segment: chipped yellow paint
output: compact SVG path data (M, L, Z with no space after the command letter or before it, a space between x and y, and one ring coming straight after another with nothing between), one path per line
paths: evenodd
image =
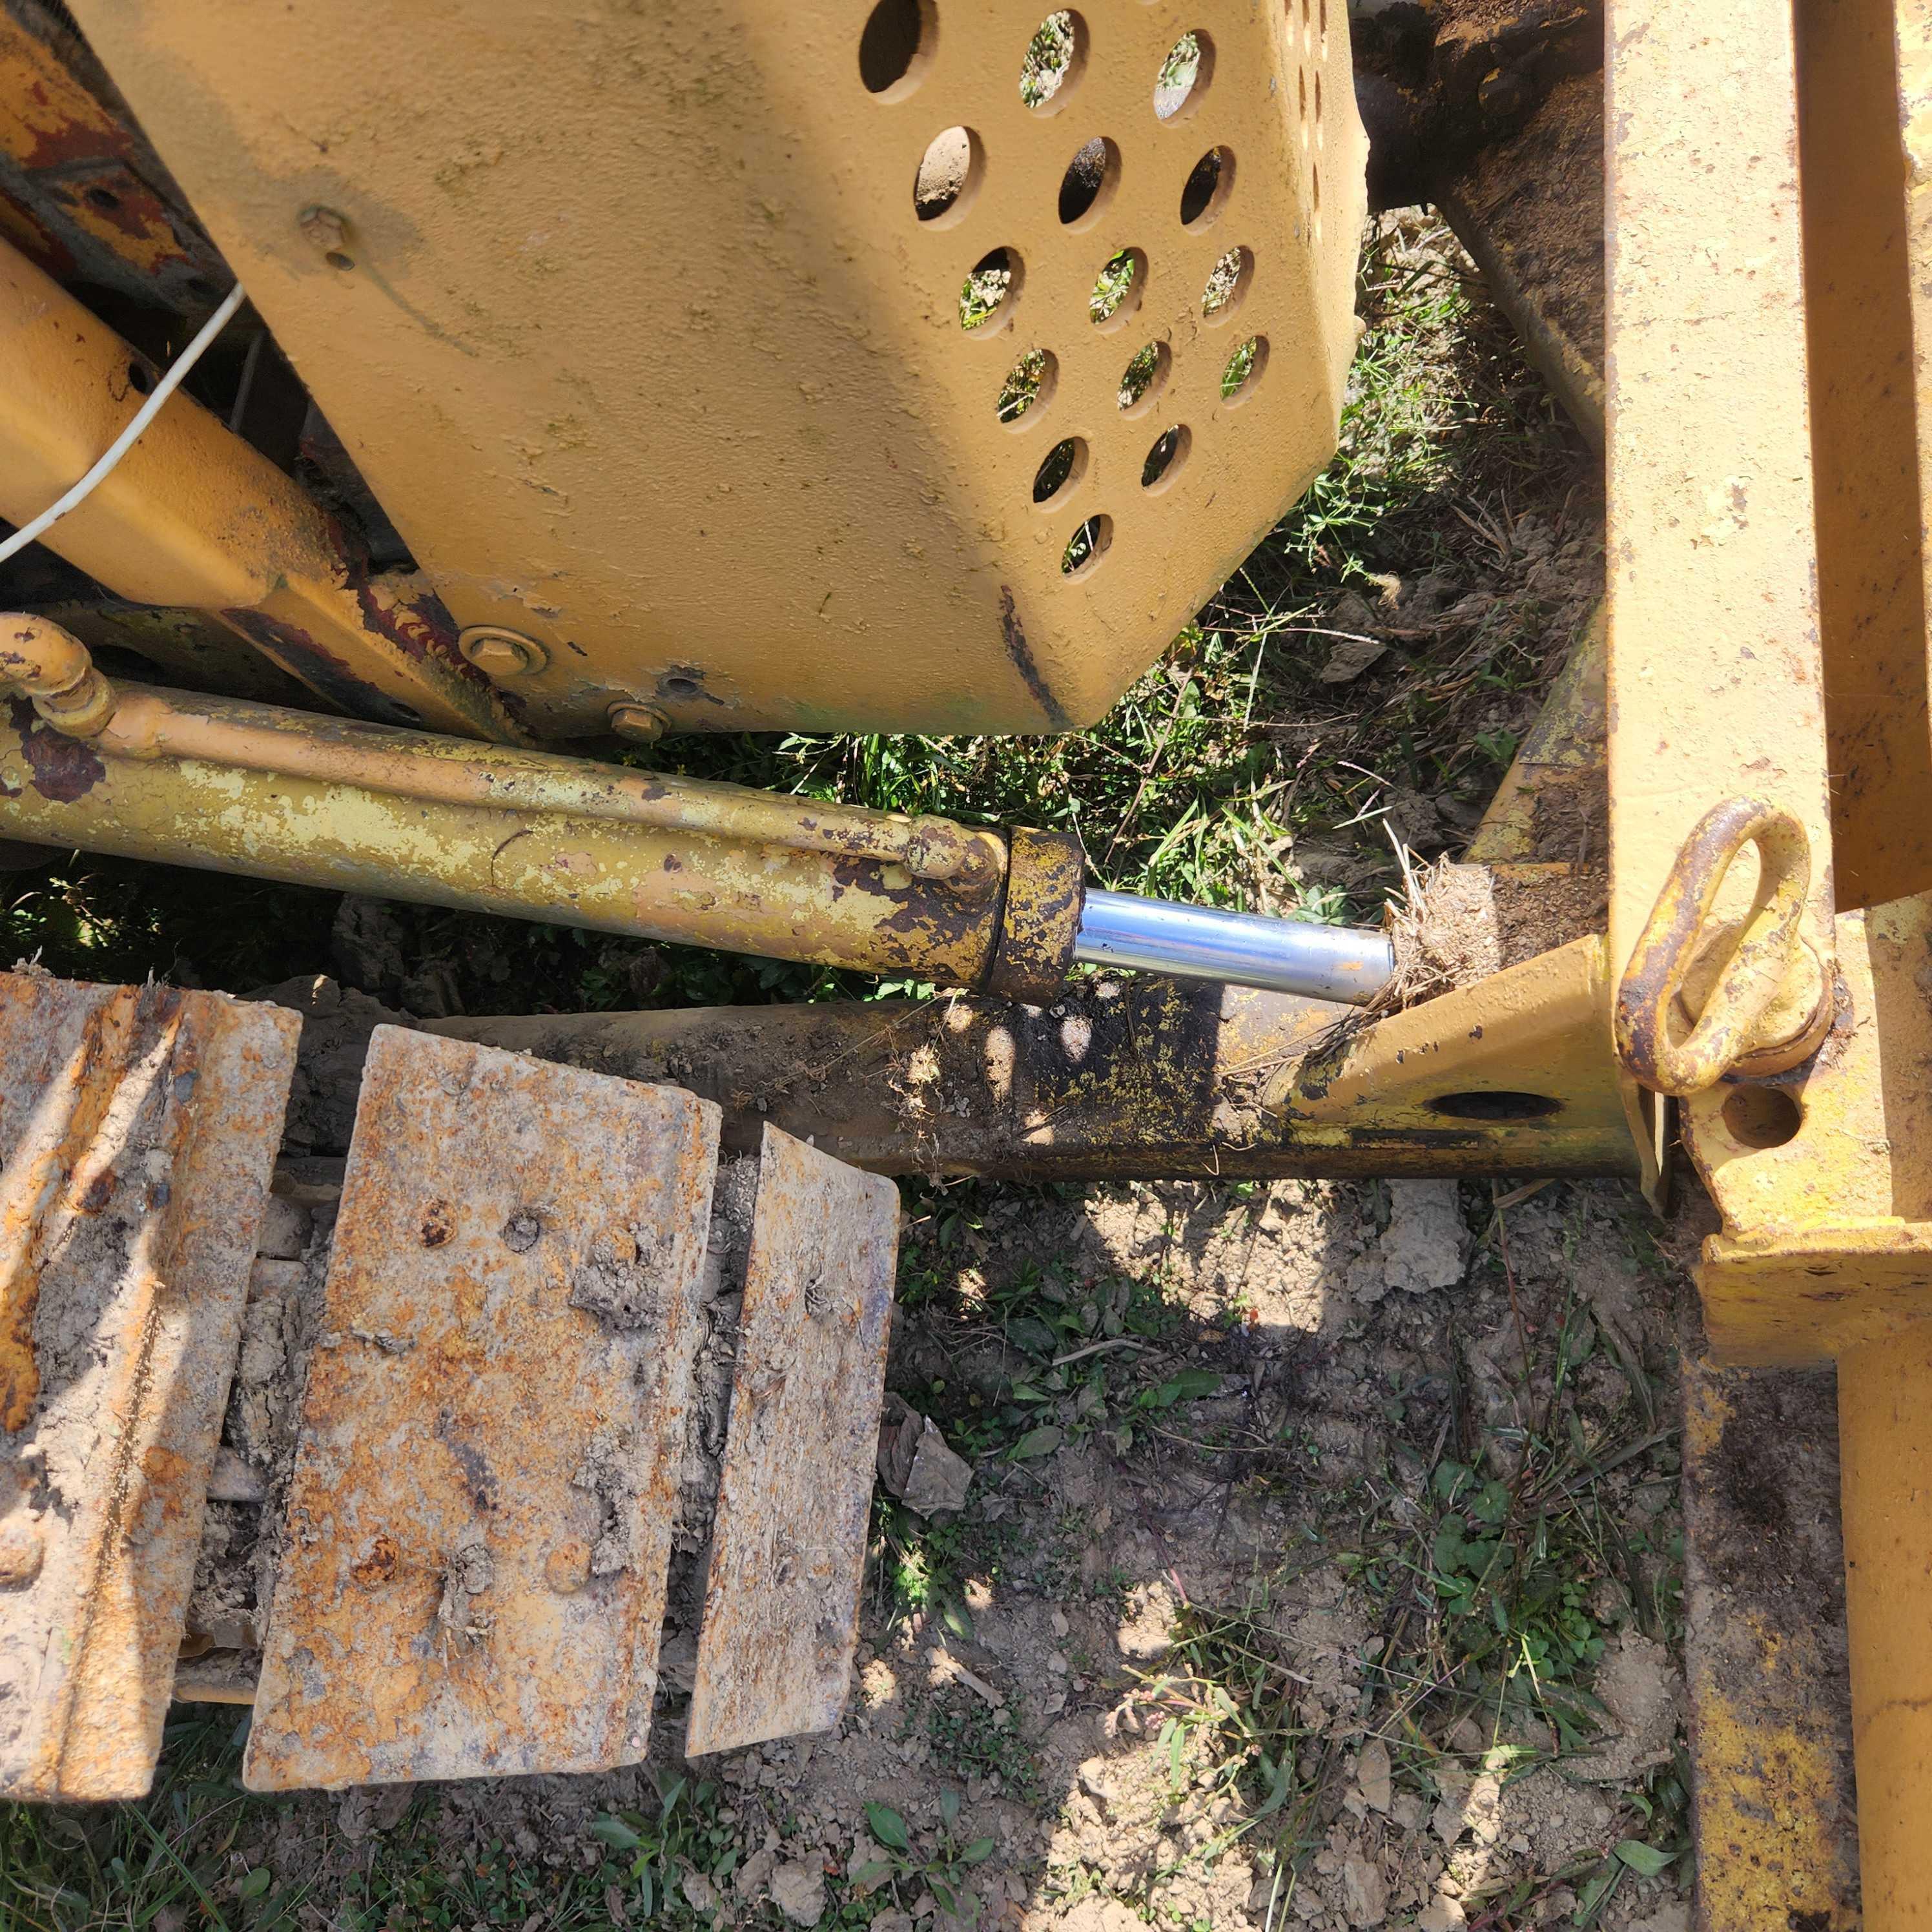
M392 722L415 722L473 737L517 740L526 736L482 675L460 657L448 613L417 581L371 579L320 508L272 464L188 396L177 392L102 483L44 534L46 544L116 592L137 602L205 609L321 696L351 710L374 707ZM86 473L132 418L155 379L152 365L23 256L0 244L0 516L20 524L40 514Z
M380 726L327 720L245 703L118 684L114 716L92 741L55 732L21 699L1 732L6 766L22 781L0 808L10 836L745 952L972 986L988 974L1000 934L1008 848L998 833L502 748L484 748ZM1018 903L1042 909L1046 896L1022 878ZM1062 892L1057 916L1070 929L1079 908Z
M82 27L458 622L502 626L542 644L549 662L514 686L539 736L598 732L614 700L652 705L676 729L1043 730L1092 722L1167 644L1328 460L1354 342L1353 280L1366 193L1343 0L1198 0L1086 10L1066 77L1034 106L1021 98L1021 69L1046 0L887 0L878 9L847 1L596 10L550 0L512 8L314 0L264 10L249 0L78 0ZM1005 298L980 327L962 327L962 285L1000 250L1012 269ZM1053 359L1033 406L1001 420L1008 372L1033 350ZM1102 265L1131 249L1137 274L1120 306L1096 322L1089 305ZM1155 98L1162 64L1190 30L1204 48L1190 88ZM1122 409L1126 366L1149 344L1166 358L1149 392ZM1203 297L1219 259L1241 262L1236 298L1210 311ZM1037 503L1042 462L1065 440L1077 446L1066 482ZM1062 571L1070 538L1093 518L1102 532L1088 568ZM1235 394L1222 393L1233 352L1252 338L1265 345ZM1099 140L1101 180L1085 208L1075 155ZM1191 191L1197 166L1219 153L1218 184ZM933 143L923 214L915 185Z

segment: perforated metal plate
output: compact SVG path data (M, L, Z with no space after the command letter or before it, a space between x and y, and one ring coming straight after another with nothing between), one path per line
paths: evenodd
M1067 62L1022 72L1046 8L1030 0L728 0L717 7L590 10L555 0L511 7L308 0L266 10L250 0L76 0L75 11L166 161L452 610L536 639L548 662L512 683L540 730L598 730L614 697L655 703L678 728L1052 729L1092 720L1165 645L1327 460L1354 341L1352 280L1365 194L1342 0L1159 0L1072 13ZM1146 350L1158 374L1122 406L1128 365ZM1040 381L1024 412L1008 377L1031 356ZM1124 298L1094 304L1111 262L1134 268Z

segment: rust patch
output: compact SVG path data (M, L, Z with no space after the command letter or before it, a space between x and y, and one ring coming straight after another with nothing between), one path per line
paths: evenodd
M216 1442L237 1350L250 1265L289 1088L298 1022L280 1009L171 988L98 987L0 976L0 1471L17 1463L29 1441L40 1478L30 1491L0 1498L0 1516L32 1546L0 1622L0 1700L10 1720L0 1746L0 1792L11 1797L109 1799L140 1796L149 1784L183 1629Z
M386 1026L372 1035L324 1300L325 1340L310 1368L287 1516L292 1533L274 1593L244 1778L252 1790L606 1768L643 1759L653 1693L718 1124L717 1109L682 1090L639 1085ZM434 1183L454 1172L465 1186L447 1202L448 1238L426 1250L421 1234Z
M250 608L238 607L223 610L218 614L275 663L312 690L352 716L407 728L421 725L421 716L412 707L372 688L342 659L302 628Z
M70 804L86 796L106 774L103 761L84 741L64 735L40 721L29 701L16 698L10 700L13 724L31 773L31 788L52 802Z
M400 1550L392 1536L380 1533L374 1539L369 1555L351 1565L350 1574L355 1583L364 1589L374 1589L392 1580L400 1566Z
M1008 834L1010 859L999 938L984 982L988 992L1038 1004L1050 1000L1061 990L1072 964L1085 890L1084 850L1076 835L1015 827Z
M897 1250L898 1198L891 1183L860 1172L767 1125L764 1132L730 1409L685 1750L692 1756L833 1727L844 1706L854 1648Z

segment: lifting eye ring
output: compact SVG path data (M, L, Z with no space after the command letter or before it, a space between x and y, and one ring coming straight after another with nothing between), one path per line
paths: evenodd
M1798 1058L1816 1044L1832 1012L1829 988L1799 929L1811 879L1808 840L1803 824L1789 812L1758 799L1732 798L1712 807L1697 824L1676 858L1618 988L1613 1024L1620 1061L1644 1087L1682 1098L1708 1089L1759 1048L1798 1046ZM1757 846L1761 872L1754 910L1696 1006L1684 998L1722 934L1711 926L1709 912L1731 866L1748 844ZM1804 985L1808 965L1817 987L1793 1023L1777 1027L1775 1040L1762 1037L1778 1004ZM1696 1016L1687 1031L1672 1028L1673 1005L1681 1000Z

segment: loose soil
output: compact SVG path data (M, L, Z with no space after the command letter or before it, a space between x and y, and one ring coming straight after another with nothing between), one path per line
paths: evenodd
M1642 1404L1666 1402L1677 1279L1621 1189L1552 1186L1498 1210L1492 1192L1444 1184L1100 1189L1081 1198L973 1189L940 1193L908 1221L889 1386L940 1424L976 1464L968 1508L943 1528L946 1574L922 1604L904 1588L906 1523L886 1515L866 1594L851 1706L838 1732L683 1766L678 1751L701 1556L728 1369L747 1161L728 1168L713 1237L720 1277L692 1427L674 1616L648 1766L608 1778L453 1786L382 1796L399 1837L437 1861L571 1872L601 1857L599 1816L656 1810L654 1790L684 1772L712 1786L704 1856L674 1870L673 1923L767 1923L779 1874L803 1869L826 1921L898 1932L922 1922L1096 1929L1139 1923L1324 1928L1568 1923L1580 1880L1623 1841L1657 1833L1632 1802L1671 1761L1682 1715L1672 1452L1663 1441L1590 1486L1627 1558L1582 1563L1572 1582L1603 1648L1586 1736L1566 1739L1508 1678L1468 1663L1430 1580L1445 1460L1507 1485L1534 1479L1548 1415L1602 1443L1643 1430ZM235 1856L310 1886L320 1927L367 1868L375 1797L312 1796L243 1824ZM1061 1439L1044 1455L1016 1456L996 1420L1020 1383L1046 1379L1018 1309L1041 1294L1046 1309L1096 1310L1100 1399L1058 1398ZM868 1804L892 1808L920 1862L941 1867L947 1802L959 1806L952 1842L993 1841L982 1861L953 1875L957 1915L940 1910L922 1876L874 1885L851 1875L880 1861ZM1240 1722L1217 1705L1198 1632L1220 1624L1256 1662L1228 1680L1240 1719L1278 1729L1292 1798L1271 1815ZM1596 1922L1612 1932L1682 1926L1675 1880L1629 1876ZM1104 1334L1124 1295L1156 1312L1156 1334Z

